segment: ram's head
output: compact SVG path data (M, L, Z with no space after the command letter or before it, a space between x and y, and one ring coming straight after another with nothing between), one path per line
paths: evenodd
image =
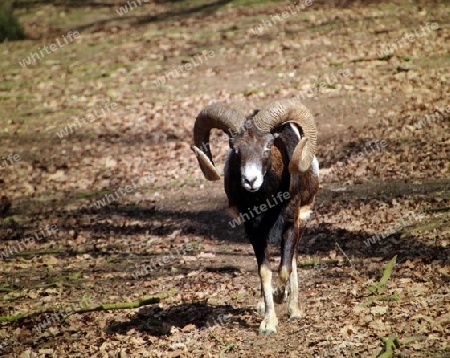
M211 180L219 180L220 176L214 164L209 143L210 131L214 128L221 129L230 136L230 148L240 157L242 186L249 191L256 191L261 187L265 173L270 165L270 150L274 140L274 131L280 126L287 123L293 123L300 127L303 135L293 153L289 166L290 174L297 174L308 170L315 155L317 138L315 122L310 112L301 102L295 99L285 99L273 102L267 107L247 118L241 113L223 104L217 103L206 107L198 114L194 127L194 144L191 148L196 155L201 169L206 179Z

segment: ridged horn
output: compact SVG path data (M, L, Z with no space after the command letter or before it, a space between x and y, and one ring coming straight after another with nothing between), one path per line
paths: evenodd
M211 181L220 180L220 175L217 170L212 159L212 155L209 141L211 128L221 129L230 136L235 135L239 130L242 124L245 120L245 116L238 111L224 104L219 103L215 103L204 108L197 116L194 127L194 145L190 147L195 153L201 169L206 179Z
M316 152L317 134L316 125L313 117L309 110L295 97L290 99L284 99L272 102L269 106L259 112L253 119L254 126L262 131L267 133L279 126L286 123L294 123L301 127L304 136L297 145L293 153L289 166L289 170L291 174L297 174L308 170L314 157Z

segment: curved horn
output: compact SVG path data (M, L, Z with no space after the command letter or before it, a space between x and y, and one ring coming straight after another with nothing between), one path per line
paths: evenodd
M270 132L275 128L288 122L298 124L302 129L304 136L297 145L293 153L289 166L289 171L293 174L307 171L315 155L316 150L317 134L315 122L313 117L309 110L296 98L284 99L272 102L268 107L258 113L253 119L254 125L260 130L264 132Z
M194 127L194 145L190 147L195 153L201 169L206 179L212 181L220 179L220 175L215 167L212 157L209 140L211 129L215 128L220 129L230 136L234 135L238 132L241 125L245 120L245 116L241 113L223 104L215 103L204 108L197 116Z

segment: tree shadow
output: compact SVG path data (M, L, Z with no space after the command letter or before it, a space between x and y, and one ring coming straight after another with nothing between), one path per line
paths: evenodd
M56 7L58 6L68 8L91 7L111 7L119 4L112 1L108 2L104 1L86 0L14 0L13 7L18 9L23 8L27 9L38 6L52 5ZM121 2L125 5L126 0Z
M145 224L128 225L126 228L121 225L117 225L113 223L102 223L96 222L92 224L78 225L79 229L101 234L102 233L113 232L119 235L130 235L147 233L150 235L161 236L165 236L173 234L178 235L193 235L209 237L218 240L222 240L239 243L245 243L247 242L244 236L243 227L233 228L228 224L232 218L223 209L217 209L193 211L186 211L170 209L162 209L155 206L146 207L133 205L127 205L123 206L116 203L113 203L100 209L90 208L84 208L66 214L78 216L98 216L106 218L116 215L125 218L145 221ZM70 226L62 226L62 230L69 230L74 229ZM215 222L215 226L210 224Z
M397 231L389 231L394 222L384 228L380 233L388 233L382 238L373 233L362 230L348 230L329 223L320 222L321 204L332 201L341 203L343 209L359 203L350 199L357 197L363 197L367 199L371 197L383 197L386 202L391 202L393 198L406 197L411 194L411 188L416 189L417 194L432 195L443 190L448 184L448 180L437 180L426 185L417 184L405 185L404 181L399 182L393 181L360 185L354 185L351 191L336 192L323 188L319 193L315 210L316 220L311 220L299 244L300 254L326 254L336 249L336 244L349 255L357 258L378 257L391 258L394 252L399 254L399 261L402 257L413 258L421 257L427 260L431 258L446 260L446 255L450 257L450 249L444 249L417 240L411 235L402 236L404 225ZM249 245L243 225L232 227L231 223L233 219L226 210L226 199L224 194L224 206L212 209L190 210L161 207L154 204L126 205L114 203L99 209L87 208L81 208L68 215L82 215L107 218L115 215L134 220L141 220L144 224L132 226L125 226L112 223L108 224L97 222L80 228L95 233L105 233L112 232L118 235L132 235L136 233L146 233L157 236L177 235L186 236L192 235L209 238L214 241L222 241L238 244ZM201 200L196 196L191 198L193 202ZM414 225L419 222L411 221L408 225ZM67 227L66 230L73 230L73 227Z
M62 211L58 212L58 217L72 217L89 219L89 223L68 224L64 223L58 226L61 231L89 232L92 240L109 235L116 235L120 237L146 234L153 236L166 237L171 235L178 236L204 237L214 241L230 242L236 244L249 245L243 227L232 228L229 224L231 217L226 213L225 208L193 211L159 208L153 204L148 205L122 205L114 202L102 208L85 207L72 211ZM375 234L360 230L353 231L337 227L329 223L318 222L313 219L302 237L299 247L300 255L320 255L327 254L331 251L337 251L337 245L349 256L355 258L380 257L390 258L395 254L399 254L399 262L404 258L417 258L421 257L425 260L438 259L446 260L450 253L450 249L446 250L441 247L429 245L416 240L412 236L402 237L402 231L392 232L382 238L375 238ZM150 248L150 253L134 252L129 251L119 254L123 256L130 256L154 258ZM105 219L112 217L131 219L141 223L136 223L124 225L120 218L117 222ZM344 201L343 195L334 195L332 200ZM93 250L91 254L95 256L108 254ZM325 199L326 193L319 196L318 205ZM54 209L49 208L48 215L54 214ZM386 233L392 225L388 225L385 229ZM279 245L274 245L274 251L279 252L275 248ZM65 255L72 255L69 251ZM165 269L163 264L160 269ZM161 252L157 255L165 255Z
M183 7L178 3L185 0L164 0L157 3L166 3L170 4L168 10L163 12L150 15L139 15L133 14L134 10L146 4L143 0L135 0L115 2L113 1L109 2L90 0L17 0L14 3L14 8L23 8L32 10L35 6L44 6L50 4L68 9L73 8L93 7L102 8L111 8L111 14L117 15L74 26L70 30L79 32L91 29L97 31L108 25L122 23L137 26L157 22L186 17L194 15L205 15L213 13L223 6L234 0L225 0L205 1L205 3L190 7ZM54 29L53 32L58 31L63 31L62 27L61 29ZM174 5L174 9L170 9L170 5Z
M136 25L136 26L173 19L190 16L194 14L205 15L216 12L221 7L233 1L231 0L218 0L214 2L203 4L185 9L173 10L169 10L162 13L151 15L124 15L132 10L127 8L127 12L122 11L121 15L102 20L100 20L77 26L71 30L82 31L91 28L98 28L110 24L108 23L125 22L131 25ZM115 9L121 9L119 7Z
M52 5L56 7L75 8L86 7L101 8L99 7L113 8L127 5L127 0L63 0L15 0L13 4L14 8L29 8L39 6ZM170 3L170 4L179 3L186 0L156 0L155 3L161 4ZM147 1L141 0L142 5L150 2L147 0ZM138 3L138 0L129 0L134 1Z

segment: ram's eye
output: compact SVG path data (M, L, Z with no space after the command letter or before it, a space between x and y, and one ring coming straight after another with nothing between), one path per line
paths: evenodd
M270 148L265 148L264 152L264 156L267 157L269 156L271 151Z

